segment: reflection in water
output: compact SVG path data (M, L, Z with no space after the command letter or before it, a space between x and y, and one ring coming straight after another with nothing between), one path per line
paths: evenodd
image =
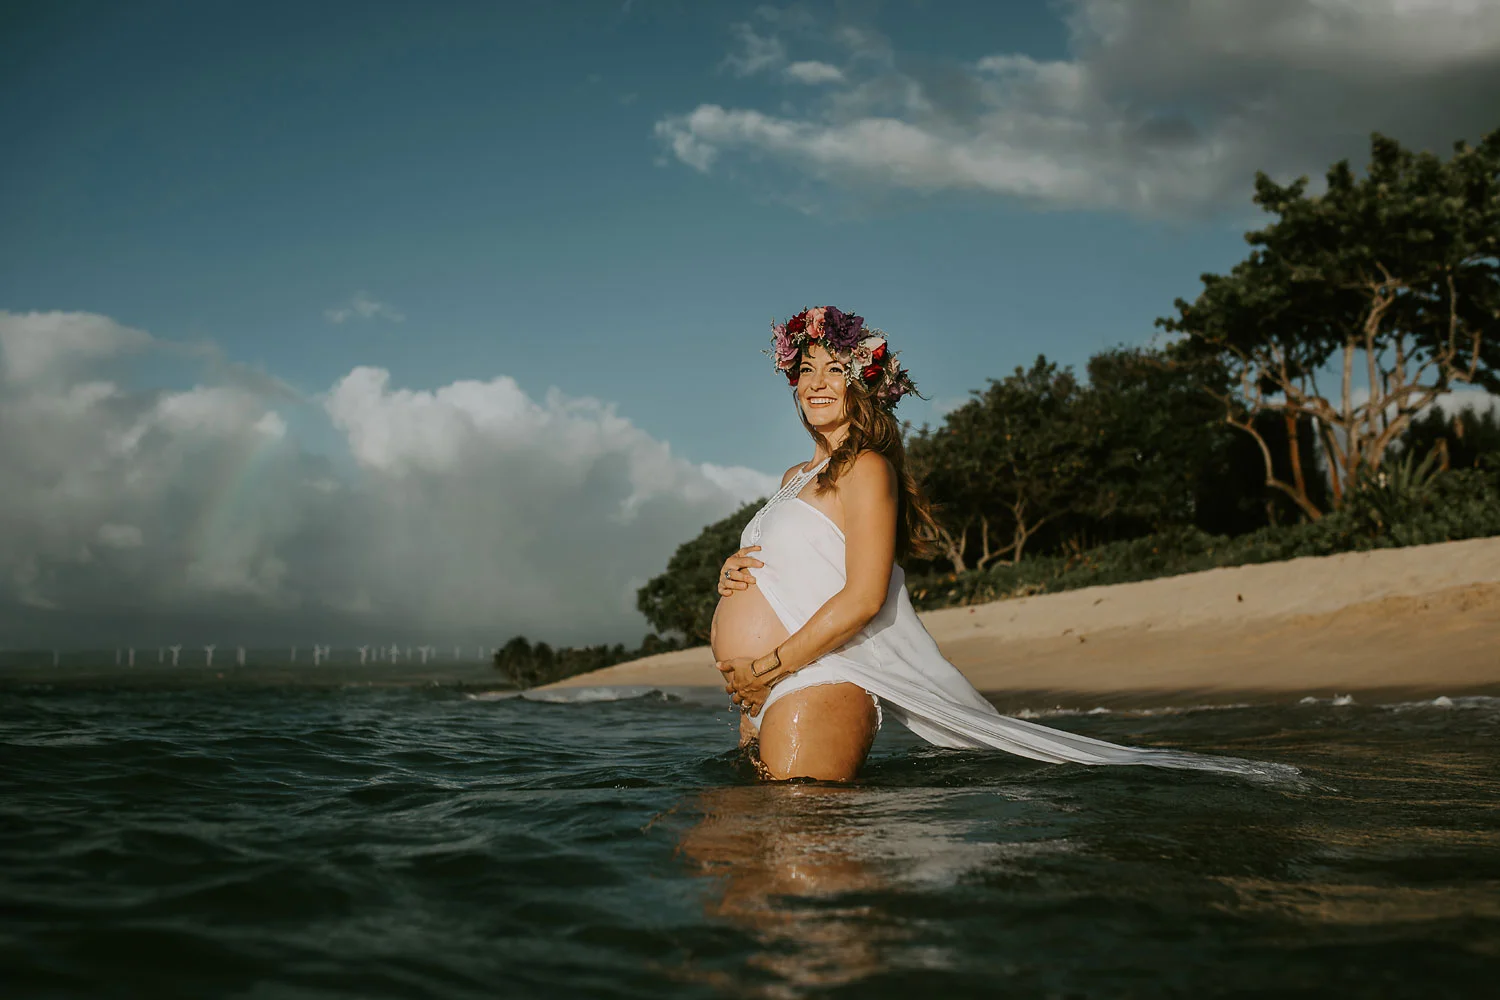
M1472 885L1433 887L1362 885L1310 882L1291 883L1267 879L1223 877L1220 881L1234 890L1236 897L1233 909L1238 912L1264 912L1281 914L1297 921L1323 925L1359 925L1374 926L1461 919L1500 920L1500 882L1485 879ZM1487 950L1495 951L1492 943Z
M736 984L745 992L777 996L848 984L899 964L938 968L949 966L949 956L929 946L919 949L908 941L919 924L891 907L912 890L941 889L978 868L992 868L1010 858L1057 849L1053 842L999 843L978 837L978 821L941 815L961 793L927 789L892 789L814 784L762 784L709 789L691 801L691 810L703 818L683 834L679 851L702 875L719 880L706 906L709 917L727 920L756 939L758 950L746 965L768 975L767 985Z

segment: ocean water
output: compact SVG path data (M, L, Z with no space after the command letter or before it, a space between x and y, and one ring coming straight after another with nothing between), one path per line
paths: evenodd
M734 748L734 715L715 704L653 694L618 701L561 704L473 697L457 687L125 686L14 684L0 687L0 976L5 997L1174 997L1261 996L1416 997L1490 995L1500 966L1500 699L1457 697L1388 704L1349 700L1169 710L1030 714L1100 738L1291 762L1307 780L1280 786L1186 771L1046 765L998 754L929 749L891 723L881 735L864 778L854 785L760 784Z

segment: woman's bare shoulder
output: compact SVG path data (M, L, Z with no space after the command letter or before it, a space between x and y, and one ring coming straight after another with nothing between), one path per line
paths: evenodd
M839 486L841 490L850 489L861 492L868 491L875 494L885 494L894 495L896 480L895 470L889 459L877 451L867 450L859 453L841 478Z
M784 473L781 479L781 486L786 486L793 476L802 471L805 465L800 462L788 468Z

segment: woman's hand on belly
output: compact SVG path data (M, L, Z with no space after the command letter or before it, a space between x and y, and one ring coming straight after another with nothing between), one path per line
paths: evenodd
M788 637L789 632L777 617L763 593L758 588L752 587L744 591L736 591L733 596L721 599L716 609L711 630L711 645L716 661L730 661L740 658L747 660L768 654Z
M769 689L768 683L745 684L741 677L768 682L770 678L755 679L749 666L755 658L768 654L790 635L759 587L743 584L736 588L721 574L721 598L716 608L711 628L711 647L722 671L725 663L744 665L738 672L732 668L725 672L726 691L733 695L732 701L752 711L759 711ZM749 547L731 557L727 564L740 560L759 567L764 564L748 555ZM748 567L738 570L753 583Z
M737 657L726 660L715 661L725 680L725 691L731 694L731 701L752 715L758 713L764 704L772 685L787 674L777 670L768 671L762 676L756 676L753 667L755 657Z
M763 567L764 563L749 554L762 548L758 545L752 545L740 549L725 560L718 578L717 590L721 597L728 597L739 591L743 591L756 582L750 569Z

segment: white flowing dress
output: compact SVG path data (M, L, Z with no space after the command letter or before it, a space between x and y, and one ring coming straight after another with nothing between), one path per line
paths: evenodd
M811 686L849 681L867 691L879 706L927 742L945 748L991 748L1042 761L1124 765L1143 764L1174 768L1216 771L1281 779L1296 778L1297 769L1284 765L1164 749L1123 746L1001 715L944 656L917 616L905 588L903 569L895 566L882 610L852 640L774 685L760 713L750 720L758 728L766 708L793 692ZM760 545L763 567L753 571L757 586L784 627L795 634L825 602L846 585L845 535L826 515L797 496L827 463L827 459L812 469L799 472L760 509L741 534L741 546Z

